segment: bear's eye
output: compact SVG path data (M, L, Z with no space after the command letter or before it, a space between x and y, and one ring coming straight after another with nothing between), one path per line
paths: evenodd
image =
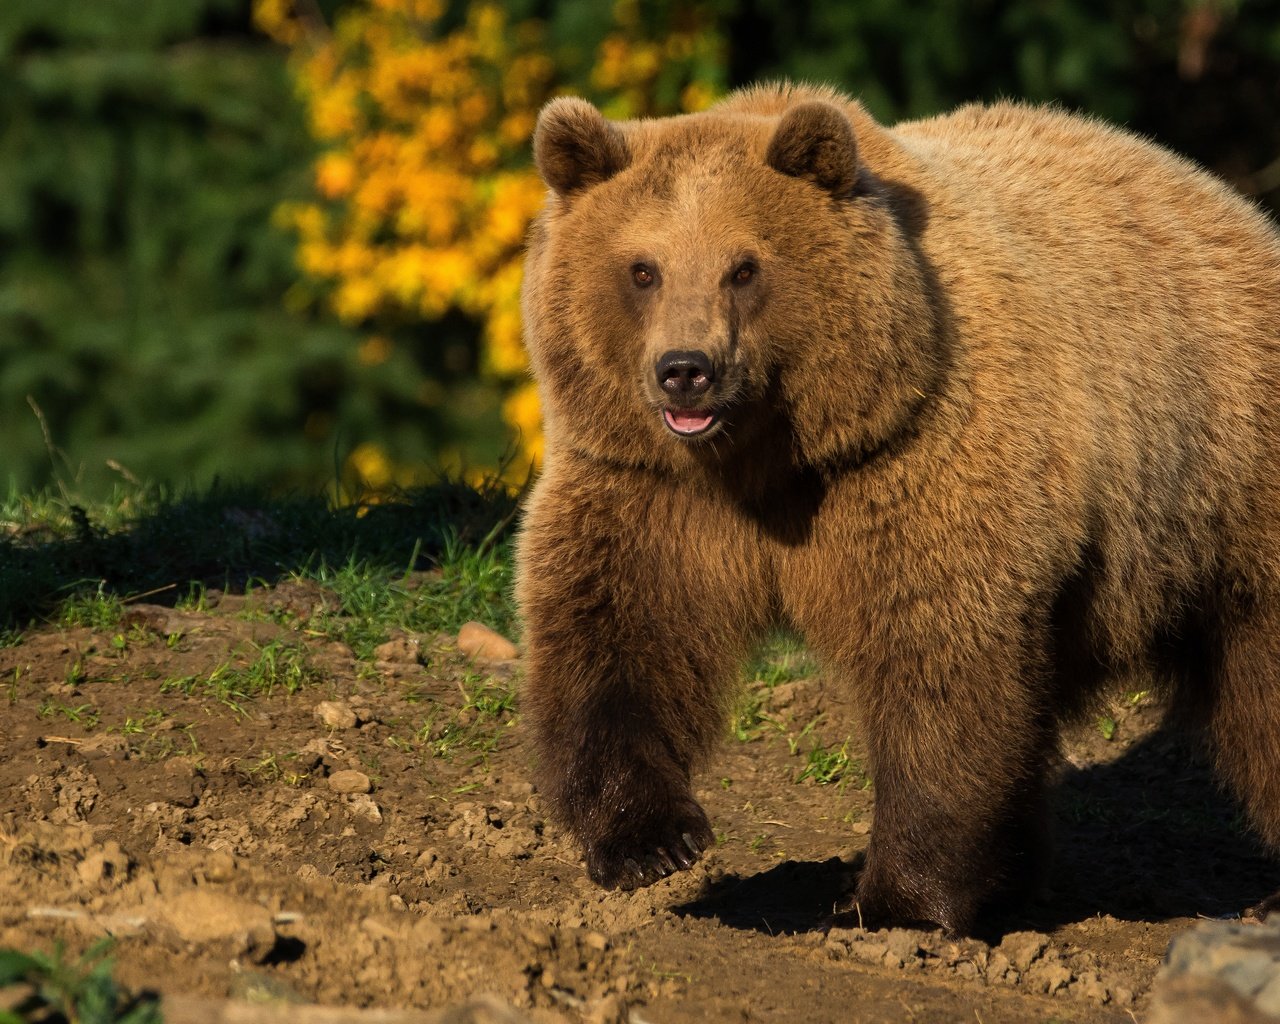
M746 262L737 267L732 276L733 282L738 285L744 284L752 280L756 272L755 266L749 262Z
M638 287L646 288L654 283L656 276L652 268L644 264L635 264L631 269L632 276L635 283Z

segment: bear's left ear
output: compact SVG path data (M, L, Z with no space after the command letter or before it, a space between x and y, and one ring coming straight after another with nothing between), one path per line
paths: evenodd
M575 97L562 97L551 101L541 110L535 130L533 144L535 163L545 183L562 197L579 190L606 181L628 165L631 159L621 132L588 101Z
M789 176L810 180L838 199L853 193L858 174L857 145L851 124L844 114L832 104L820 101L810 101L792 107L783 113L768 149L765 162L774 169Z

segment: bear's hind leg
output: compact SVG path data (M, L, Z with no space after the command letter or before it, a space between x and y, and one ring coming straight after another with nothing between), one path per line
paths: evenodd
M1040 677L1013 652L994 654L986 664L957 665L930 678L892 678L867 700L866 721L876 799L870 846L857 893L858 909L867 925L933 923L953 934L972 934L987 913L1014 905L1033 894L1041 880L1048 843L1044 806L1045 775L1056 728L1036 680Z
M1280 594L1230 598L1219 618L1217 634L1218 655L1208 702L1208 731L1219 773L1240 801L1258 833L1271 850L1280 853ZM1245 912L1247 917L1260 920L1280 910L1280 891Z

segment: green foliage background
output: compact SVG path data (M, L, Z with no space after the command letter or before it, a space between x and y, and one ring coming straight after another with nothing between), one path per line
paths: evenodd
M730 34L730 77L736 84L755 77L783 75L842 84L884 121L929 115L969 101L1009 98L1058 104L1124 124L1210 166L1275 209L1280 208L1280 4L1274 0L878 0L812 0L743 0L726 4Z
M0 252L0 477L21 491L59 478L83 493L101 493L123 471L148 479L205 483L217 475L303 486L332 479L336 449L370 433L392 434L407 453L424 460L450 424L415 401L415 388L424 375L446 378L439 346L422 346L434 364L363 367L357 358L359 337L333 320L287 305L296 276L292 236L272 223L278 203L307 190L314 151L279 48L251 30L248 0L5 0L0 5Z
M280 201L307 192L313 151L278 48L251 30L249 0L2 0L0 9L0 481L22 490L72 478L84 492L101 492L123 470L149 479L204 483L217 475L309 486L331 479L337 453L371 438L401 458L429 461L437 446L460 438L487 455L499 447L491 399L474 382L475 328L454 321L425 328L418 357L370 367L359 363L357 335L289 294L297 279L290 236L271 221ZM768 75L829 80L860 96L885 120L931 113L967 100L1014 97L1057 102L1128 124L1204 162L1273 206L1280 191L1280 0L1079 0L1068 4L1036 0L814 0L709 0L725 40L726 67L707 69L708 78L734 85ZM506 0L514 15L547 18L557 45L570 51L580 36L584 55L601 31L604 6L581 0ZM452 400L426 407L420 400L423 382L446 386ZM646 6L646 17L679 18L684 4Z

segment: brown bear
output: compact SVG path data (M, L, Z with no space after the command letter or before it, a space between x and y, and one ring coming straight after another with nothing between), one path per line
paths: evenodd
M546 418L546 465L529 501L518 546L517 590L528 654L523 706L535 732L546 792L581 845L593 880L628 889L692 865L714 836L689 780L719 737L743 658L765 629L795 628L856 694L875 785L874 826L855 898L867 923L931 922L958 934L1026 889L1043 846L1040 806L1060 724L1090 706L1108 680L1138 669L1156 673L1182 716L1203 728L1222 774L1270 845L1280 847L1280 235L1258 210L1192 163L1119 129L1056 110L1003 103L883 128L856 102L825 88L778 85L741 90L702 114L613 124L583 99L558 98L541 113L533 149L550 198L530 234L524 293L527 340Z

